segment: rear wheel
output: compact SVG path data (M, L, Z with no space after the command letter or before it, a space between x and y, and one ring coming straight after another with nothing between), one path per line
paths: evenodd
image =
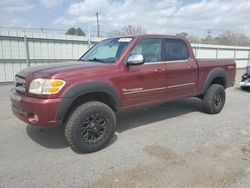
M203 106L203 110L207 113L214 114L216 114L220 112L224 106L226 97L224 87L220 85L216 84L214 84L210 86L205 95L202 101Z
M65 136L67 141L70 145L72 149L78 152L82 152L87 153L94 152L99 150L106 146L113 136L115 131L116 118L114 112L110 107L103 103L96 101L92 101L83 104L78 107L75 110L69 118L65 128Z

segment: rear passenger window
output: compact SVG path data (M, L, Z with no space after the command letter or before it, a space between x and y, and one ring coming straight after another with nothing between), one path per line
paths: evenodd
M164 61L170 61L181 60L185 60L189 58L188 48L184 42L184 41L177 39L164 39L163 46L163 55Z

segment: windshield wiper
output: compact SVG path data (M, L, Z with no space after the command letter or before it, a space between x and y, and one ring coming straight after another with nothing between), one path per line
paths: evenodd
M102 59L95 58L91 59L84 60L86 61L92 61L104 63L106 63L108 62Z

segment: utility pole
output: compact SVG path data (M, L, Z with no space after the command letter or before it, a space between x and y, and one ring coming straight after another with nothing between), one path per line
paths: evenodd
M212 43L211 42L211 36L212 30L211 29L207 29L208 37L207 35L208 40L208 44Z
M101 36L100 35L100 31L99 18L99 12L96 13L97 23L97 37Z

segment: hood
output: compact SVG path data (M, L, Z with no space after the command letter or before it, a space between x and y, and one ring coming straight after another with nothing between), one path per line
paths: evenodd
M32 74L39 73L48 75L52 74L65 72L72 71L76 70L89 68L103 66L107 65L108 64L93 62L89 62L73 61L69 61L71 62L62 63L58 63L47 65L34 66L24 69L17 73L17 75L18 75L25 78L29 75Z

